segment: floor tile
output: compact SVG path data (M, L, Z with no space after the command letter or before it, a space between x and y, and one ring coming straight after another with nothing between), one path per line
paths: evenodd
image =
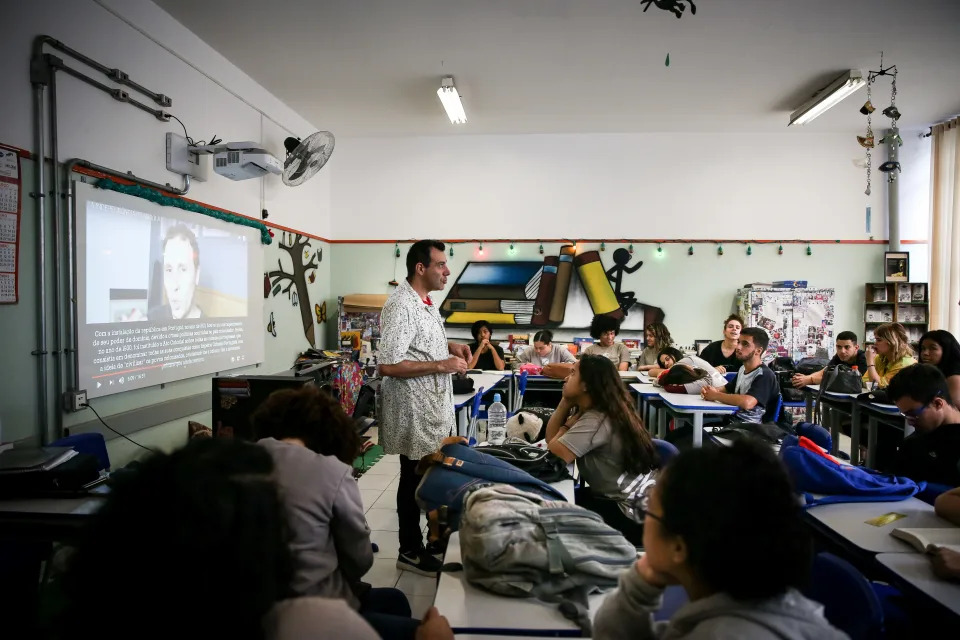
M380 462L386 462L400 464L400 456L397 454L385 454L380 460Z
M395 481L389 476L364 474L358 481L358 485L361 490L378 490L382 491Z
M374 474L375 475L383 475L398 476L400 472L400 467L399 463L386 462L386 463L381 460L374 464L371 468L366 471L366 475Z
M364 581L369 583L374 587L394 587L402 572L396 568L396 558L376 558L372 568L363 578Z
M398 532L399 528L398 516L396 509L372 508L366 511L366 516L369 527L373 530Z
M361 488L360 491L362 502L365 511L368 510L375 505L383 493L383 490L373 489L365 489Z
M403 591L409 596L428 596L432 597L436 594L437 588L437 578L424 576L408 571L404 571L397 582L397 588Z
M431 606L433 606L434 596L419 596L409 597L408 595L408 600L411 607L411 616L417 619L422 619Z
M397 559L398 555L399 543L397 531L373 530L370 535L371 542L376 543L380 549L374 555L374 559L385 558Z
M384 488L396 490L399 486L399 474L397 477L392 479ZM379 476L385 478L390 478L387 476Z
M397 491L388 489L378 495L376 502L371 505L375 508L396 509L396 501Z

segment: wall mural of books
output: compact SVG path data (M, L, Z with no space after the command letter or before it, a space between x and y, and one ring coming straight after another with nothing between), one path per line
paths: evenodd
M447 325L468 326L481 319L499 327L564 328L586 328L595 314L605 314L623 321L623 328L641 330L650 322L663 322L664 310L636 301L634 291L623 291L624 275L634 273L643 263L627 266L630 255L624 248L614 252L615 266L606 271L599 251L587 251L578 254L574 245L565 245L557 256L546 256L543 261L467 262L440 308Z

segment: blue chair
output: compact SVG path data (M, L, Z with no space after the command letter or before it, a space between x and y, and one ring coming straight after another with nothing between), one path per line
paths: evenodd
M524 395L527 387L528 371L522 371L519 377L518 386L518 392L516 397L514 400L514 405L511 409L511 415L519 411L523 404Z
M668 441L658 439L651 439L661 464L665 464L680 452L677 447Z
M783 407L783 400L782 395L778 395L774 412L773 417L773 422L778 422L780 418Z
M484 389L482 386L475 395L472 402L469 421L466 435L469 445L473 446L477 444L477 422L479 415Z
M804 592L807 597L824 605L824 615L831 624L847 634L853 640L883 637L884 615L880 600L869 581L852 564L830 553L822 552L815 557L812 569L810 584Z
M735 380L737 376L737 372L727 372L724 376L728 382Z
M88 432L66 436L53 442L48 446L61 447L69 447L74 449L79 453L90 454L96 456L100 464L99 470L107 470L111 467L104 437L102 434L95 432Z

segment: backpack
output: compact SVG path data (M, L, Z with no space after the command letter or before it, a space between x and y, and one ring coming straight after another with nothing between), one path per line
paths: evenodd
M903 500L925 489L926 482L917 483L908 478L884 474L862 467L844 464L834 458L806 437L787 437L781 445L780 456L792 479L796 490L805 497L805 507L823 504L853 502L896 501ZM812 493L827 494L820 498L813 498Z
M502 484L472 490L467 497L459 534L465 580L478 587L507 597L534 597L545 601L559 603L561 614L578 624L585 638L591 634L587 600L587 593L614 588L620 575L636 562L636 548L594 512L570 503L553 501L540 495Z
M464 498L470 489L494 483L504 483L555 500L564 501L565 497L554 487L510 463L463 444L448 444L440 450L421 459L417 470L424 473L416 492L417 503L427 514L430 541L434 541L459 528Z
M784 401L793 402L799 402L803 400L803 391L794 387L792 381L792 377L797 373L795 363L788 357L778 357L769 365L771 369L776 375L778 382Z
M741 440L749 440L770 446L780 444L786 436L791 435L789 431L774 423L732 423L727 426L710 434L711 438L715 436L735 442Z
M842 364L827 366L824 370L817 398L814 422L821 423L821 399L824 391L838 393L859 394L862 390L862 379L859 374L847 365Z
M795 368L797 373L804 375L810 375L826 368L829 364L829 360L822 358L814 358L803 358L797 363Z
M525 443L513 442L499 445L480 446L479 450L485 454L507 462L541 480L548 483L556 482L570 477L566 463L548 450L539 448Z

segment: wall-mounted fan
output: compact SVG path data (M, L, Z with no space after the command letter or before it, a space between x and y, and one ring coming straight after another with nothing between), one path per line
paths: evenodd
M330 131L319 131L312 134L302 141L298 138L290 137L285 139L284 144L287 154L282 175L283 182L289 186L298 186L311 177L321 169L329 159L334 149L335 143L335 136Z

